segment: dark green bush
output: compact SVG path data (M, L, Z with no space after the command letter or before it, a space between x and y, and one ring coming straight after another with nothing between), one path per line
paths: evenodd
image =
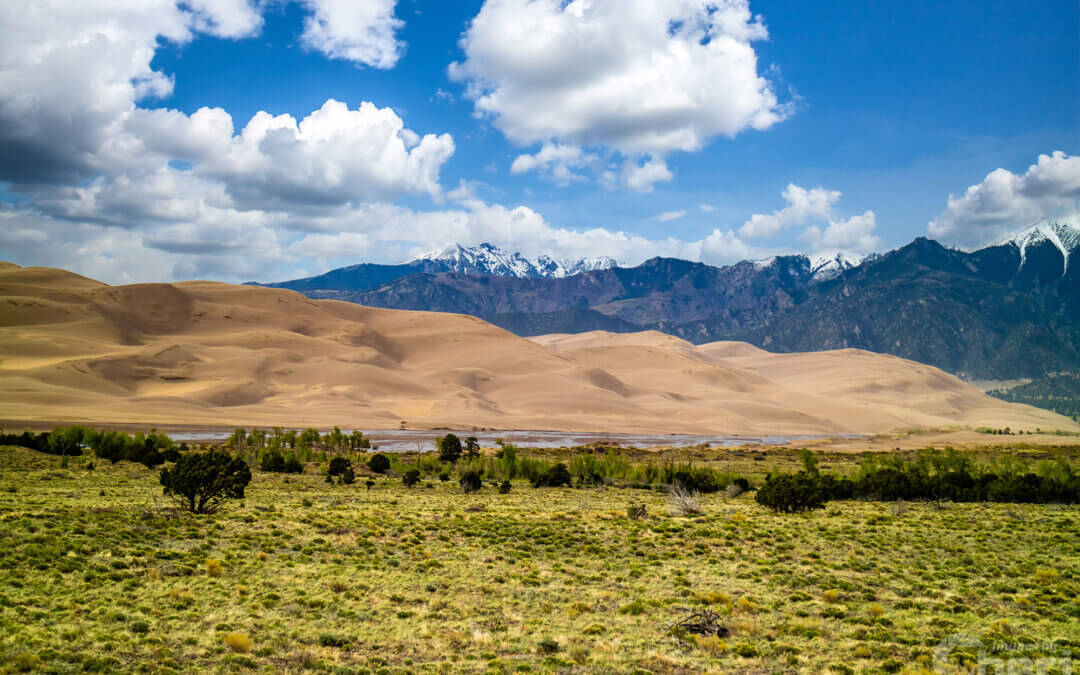
M284 454L279 451L275 450L264 454L261 461L260 470L265 472L297 474L303 472L303 464L293 454L286 458Z
M511 492L512 486L511 482L508 480L504 480L499 486L499 494L507 494Z
M390 469L391 464L389 459L384 453L375 453L368 461L368 468L375 473L384 474Z
M155 451L146 454L140 459L140 463L147 467L152 469L165 464L166 460L163 454Z
M533 487L551 487L570 486L572 483L572 477L566 465L560 462L551 467L546 471L533 478L531 482Z
M462 473L459 479L459 484L464 492L467 493L480 490L482 486L482 475L480 470L470 470Z
M794 474L781 474L769 476L765 484L756 491L756 502L776 512L795 513L821 508L829 501L829 495L819 478L805 472Z
M243 499L246 485L251 481L251 472L245 461L220 451L182 455L171 469L163 469L160 474L160 481L166 495L172 496L183 509L195 513L212 513L218 510L227 499Z
M330 460L327 475L330 476L340 476L344 475L345 471L351 469L351 461L347 458L340 456L335 456Z
M405 472L402 479L403 483L406 487L412 487L416 485L420 482L420 471L416 469L410 469Z
M924 450L907 459L895 456L875 456L867 458L852 478L816 473L816 462L803 463L814 468L814 472L803 472L800 487L822 492L829 499L850 499L854 497L887 501L900 500L948 500L960 502L1073 503L1080 501L1080 477L1068 463L1062 461L1042 462L1038 472L1031 472L1023 461L1000 461L984 468L976 467L970 458L950 449L944 451ZM771 495L782 487L790 487L787 482L773 487L765 499L771 500L777 498Z

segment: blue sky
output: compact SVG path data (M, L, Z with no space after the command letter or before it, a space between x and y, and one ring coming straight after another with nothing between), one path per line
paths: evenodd
M487 239L532 255L611 255L633 265L655 253L722 263L783 252L857 255L898 246L926 234L961 246L974 247L1041 217L1074 218L1080 193L1078 8L1076 2L782 2L778 0L703 2L505 0L441 3L402 0L269 2L206 0L198 11L168 0L147 1L109 18L119 2L85 13L71 0L39 14L14 5L0 11L0 30L26 39L0 52L0 129L0 248L0 259L69 267L110 281L159 280L194 277L273 280L363 260L390 262L454 241L469 245ZM259 111L304 120L331 98L348 106L320 127L329 140L299 130L272 148L273 134L242 143L241 131ZM26 57L33 43L85 44L88 36L105 41L94 53ZM426 141L385 126L387 114ZM544 163L534 158L546 144L556 159ZM347 115L368 101L372 115ZM123 25L119 38L103 27ZM709 49L727 39L731 50Z

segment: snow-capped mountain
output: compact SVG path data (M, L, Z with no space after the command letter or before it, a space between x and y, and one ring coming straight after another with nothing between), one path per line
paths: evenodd
M616 266L617 262L612 258L604 256L571 260L558 260L546 255L533 259L529 259L517 252L510 252L488 243L483 243L472 248L454 244L423 254L403 264L426 262L435 263L445 271L469 274L479 274L525 278L564 278L586 271L606 269Z
M764 270L776 264L779 259L805 259L809 265L810 277L815 280L826 280L834 278L847 270L857 267L870 257L856 255L841 251L782 257L774 256L752 261L756 270Z
M1037 248L1049 245L1058 251L1064 260L1062 276L1067 274L1071 259L1080 253L1080 227L1070 223L1041 220L1016 233L1003 238L991 246L1015 246L1019 251L1021 262L1021 268L1028 260L1029 252Z
M807 351L853 347L912 359L970 377L1005 380L1080 369L1080 227L1070 222L1038 222L988 247L968 252L921 236L905 246L861 259L834 251L812 255L784 255L720 267L659 256L615 273L603 270L615 264L611 259L560 261L547 256L529 258L488 245L472 247L451 246L399 265L364 263L332 270L318 276L273 284L322 299L348 300L365 306L472 314L524 336L602 330L617 331L660 330L696 343L738 339L775 351Z
M825 280L834 278L849 269L857 267L865 261L868 256L860 256L841 251L829 253L823 253L808 256L810 262L812 278L819 280Z

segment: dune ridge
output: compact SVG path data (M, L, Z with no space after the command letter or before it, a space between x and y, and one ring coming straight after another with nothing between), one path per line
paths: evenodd
M998 401L938 369L898 358L856 350L799 354L772 354L747 344L727 342L698 345L661 333L549 335L525 340L471 316L370 308L350 303L309 299L293 291L205 282L111 286L61 270L4 264L0 266L0 402L6 420L108 423L395 428L404 420L411 427L487 428L650 433L793 434L877 433L911 428L997 426L1079 429L1072 421L1049 412Z

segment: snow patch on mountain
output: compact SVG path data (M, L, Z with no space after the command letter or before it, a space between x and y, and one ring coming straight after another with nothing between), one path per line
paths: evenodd
M454 244L422 254L406 263L425 261L437 263L447 271L468 274L481 274L522 278L563 278L584 272L611 268L618 264L614 258L604 256L565 260L556 259L544 254L535 259L529 259L517 252L510 252L488 243L483 243L477 246L469 247Z
M858 266L866 260L867 256L856 255L843 251L833 251L814 254L809 256L812 277L817 280L828 280L836 277L845 271Z
M1065 261L1062 276L1066 275L1071 256L1080 251L1080 227L1067 222L1053 222L1045 220L1041 220L1018 232L995 242L992 246L1014 245L1019 249L1021 260L1021 267L1026 261L1027 249L1031 246L1045 242L1049 242L1060 251Z
M808 255L800 255L796 257L805 260L809 268L811 276L814 280L826 280L834 278L849 269L859 266L869 256L861 256L842 251L832 251ZM775 256L751 261L756 270L763 270L775 265L780 258Z

